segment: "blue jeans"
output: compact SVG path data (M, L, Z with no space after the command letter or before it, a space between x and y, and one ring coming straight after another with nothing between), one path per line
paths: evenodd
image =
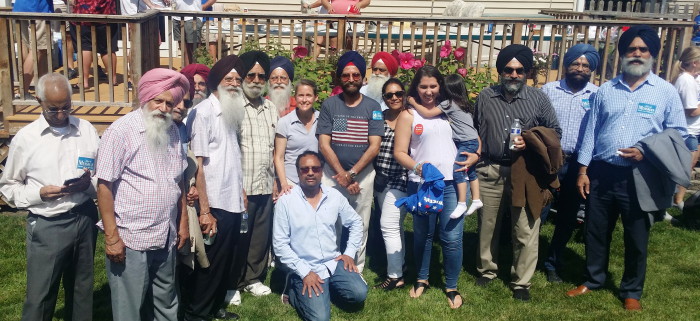
M689 134L687 139L685 141L687 148L692 152L694 152L698 150L698 144L699 144L698 140L698 136L692 135L694 134Z
M477 139L465 141L454 141L457 148L457 155L455 161L459 161L461 162L466 160L468 156L460 154L463 152L476 153L479 147L479 143ZM470 181L476 180L477 178L475 168L475 164L466 171L453 172L453 179L455 183L462 183L466 182L467 176ZM456 170L464 167L455 163L452 170Z
M290 303L296 310L302 320L330 320L331 299L337 304L345 305L361 303L365 301L368 289L367 285L361 277L359 273L351 272L344 269L342 260L337 265L335 272L330 278L324 279L321 285L323 292L317 297L313 291L311 299L308 292L302 296L303 284L302 279L294 273L290 279L290 288L289 297Z
M429 274L433 238L436 224L439 224L439 230L440 240L443 256L443 264L445 272L445 283L447 289L456 289L463 258L463 235L464 215L457 219L450 219L450 214L455 208L457 204L457 200L456 193L453 181L445 181L446 185L444 192L444 208L442 212L438 214L426 215L413 215L414 241L414 253L417 271L417 278L420 280L428 280ZM408 195L415 194L418 188L418 183L413 182L409 182L408 187ZM469 189L466 196L469 198Z

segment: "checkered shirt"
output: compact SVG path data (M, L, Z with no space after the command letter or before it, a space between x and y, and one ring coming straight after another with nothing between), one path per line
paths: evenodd
M255 108L251 102L246 98L244 98L246 103L245 108L245 117L242 124L241 141L241 148L243 159L244 187L247 195L258 195L271 194L274 175L273 158L272 154L274 147L274 140L279 114L275 105L269 100L263 98L263 104Z
M407 174L406 170L396 161L393 155L394 143L394 138L395 132L385 122L384 127L385 133L382 139L379 152L374 161L375 170L380 174L389 178L387 188L391 189L395 189L406 192Z

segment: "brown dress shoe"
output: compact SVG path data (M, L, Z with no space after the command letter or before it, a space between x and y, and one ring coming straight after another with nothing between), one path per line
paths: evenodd
M639 300L630 298L626 298L625 300L624 298L624 306L625 310L632 311L641 311L642 307Z
M584 285L580 285L576 288L566 292L566 295L569 297L574 297L586 294L592 291Z

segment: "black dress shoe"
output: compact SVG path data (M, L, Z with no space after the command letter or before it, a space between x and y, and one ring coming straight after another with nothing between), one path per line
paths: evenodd
M560 276L559 276L555 270L547 270L547 281L551 283L562 283L563 281Z
M522 288L520 289L514 289L513 292L513 298L522 301L526 301L524 302L530 301L530 294L528 289L524 289Z
M237 314L231 312L227 312L225 308L222 308L212 315L212 318L216 319L225 320L236 320L240 318Z

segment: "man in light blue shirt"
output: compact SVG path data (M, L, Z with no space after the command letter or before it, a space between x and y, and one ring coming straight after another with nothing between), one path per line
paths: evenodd
M289 301L303 320L330 320L330 300L332 296L335 304L358 304L365 301L367 293L367 286L358 271L353 258L360 246L363 232L361 219L343 195L333 188L321 186L321 180L324 162L320 154L312 151L303 152L297 159L296 166L299 177L299 185L294 187L289 194L281 196L276 204L273 226L273 248L281 263L290 270L289 287ZM336 240L336 221L340 221L344 227L349 228L349 237L345 251L341 255Z
M625 268L620 285L619 295L626 310L642 310L640 300L644 284L650 224L647 213L640 208L633 176L633 168L645 158L638 148L631 147L641 140L669 128L678 130L683 137L687 137L686 124L682 104L674 86L650 72L652 65L659 52L660 42L657 31L645 25L636 25L621 35L618 46L621 62L622 74L601 86L591 104L591 109L580 151L577 159L580 164L577 186L582 197L588 198L585 236L586 248L585 283L567 292L568 296L575 297L603 287L606 281L611 237L619 214L624 228L625 258Z
M556 227L550 244L549 253L544 263L547 274L547 281L555 283L563 282L558 273L563 268L562 255L570 238L577 224L577 215L579 211L583 211L583 199L579 196L576 184L579 167L576 159L586 122L592 96L599 88L590 82L592 71L596 70L600 59L598 52L594 47L588 44L577 44L570 48L564 56L563 63L565 70L565 78L545 84L541 89L549 98L556 113L562 132L561 143L562 149L565 154L565 161L559 173L559 178L561 185L557 198L557 212L555 218ZM550 207L546 207L541 216L544 222Z

